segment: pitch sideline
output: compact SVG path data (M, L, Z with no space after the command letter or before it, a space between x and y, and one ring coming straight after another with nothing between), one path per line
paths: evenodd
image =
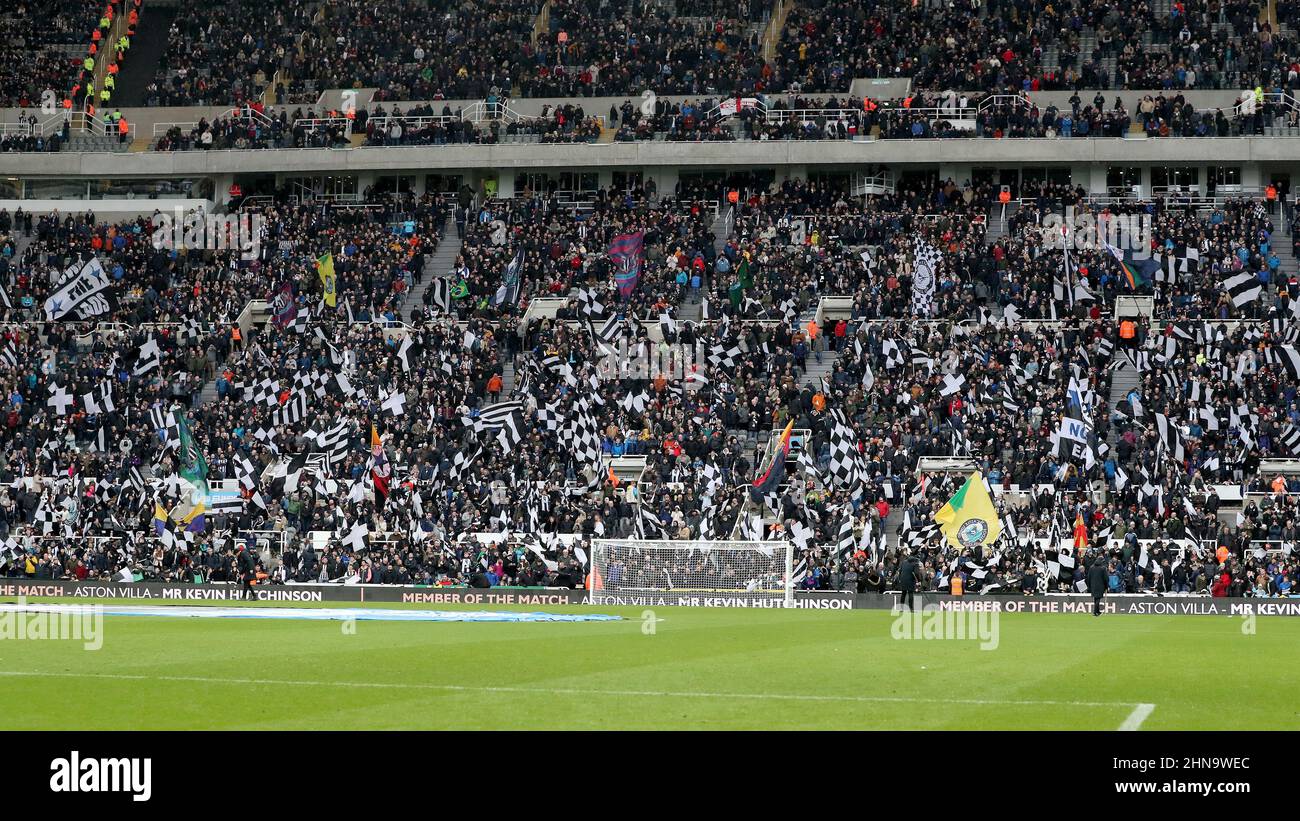
M1136 730L1155 708L1155 704L1123 702L1047 700L917 698L913 697L833 695L785 693L744 693L697 691L609 690L496 686L477 686L422 683L325 681L98 673L18 671L0 671L0 677L48 677L162 681L260 686L306 686L425 690L451 692L512 693L522 694L721 699L740 699L864 703L909 703L1022 706L1113 707L1134 708L1119 730Z

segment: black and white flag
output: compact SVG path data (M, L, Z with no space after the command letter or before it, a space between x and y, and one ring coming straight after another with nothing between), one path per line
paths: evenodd
M1182 438L1176 423L1163 414L1155 414L1157 430L1160 441L1172 458L1181 463L1185 460L1185 450Z
M1262 285L1254 273L1244 271L1223 281L1223 288L1229 295L1234 305L1240 307L1257 300L1262 294Z
M110 413L116 410L112 394L112 381L104 380L95 388L88 393L82 395L82 403L85 410L88 414Z
M913 255L912 312L918 316L930 316L933 312L933 298L936 286L938 264L943 256L929 243L919 235L913 238Z
M139 376L161 366L161 352L155 338L150 336L148 340L140 346L136 356L132 375Z
M96 256L78 268L76 263L67 270L59 282L57 290L44 302L45 321L86 320L111 312L116 306L116 300L111 289L111 280Z

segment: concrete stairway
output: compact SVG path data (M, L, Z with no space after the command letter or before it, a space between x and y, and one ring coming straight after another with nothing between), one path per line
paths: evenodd
M1109 398L1109 407L1113 410L1126 396L1130 391L1139 385L1139 375L1135 369L1126 365L1125 367L1113 372L1111 388ZM1107 441L1113 449L1118 441L1119 432L1112 425L1109 430ZM1120 350L1116 349L1116 357L1120 356Z
M203 406L216 401L218 397L215 378L206 383L200 393L198 401L198 406Z
M14 242L16 248L10 264L22 264L24 261L24 256L28 248L32 245L36 238L36 220L34 216L33 223L33 234L29 237L25 237L21 229L16 225L12 227L9 236Z
M1275 228L1271 238L1271 244L1281 263L1281 272L1288 276L1297 271L1297 261L1292 251L1292 237L1290 233L1290 227L1280 203L1272 217Z
M703 294L710 290L711 282L711 272L706 271L703 284L699 293L693 294L688 292L677 306L677 319L680 321L701 322L703 312ZM720 255L730 237L733 225L730 215L731 211L730 206L724 206L710 228L715 236L714 244L715 252Z
M887 545L891 548L897 548L898 544L898 536L897 532L902 523L906 506L906 499L891 502L890 512L884 523L885 531L887 535Z
M693 296L688 292L677 306L677 319L681 322L693 322L697 323L702 320L703 308L703 300L701 295L697 294Z
M408 313L415 307L423 304L423 298L436 278L443 277L454 268L455 261L463 244L461 239L455 236L454 224L449 218L442 228L443 236L435 253L426 261L422 282L411 293L405 306Z
M719 209L719 214L711 228L715 236L714 247L716 252L720 255L727 242L730 238L734 222L731 215L733 210L729 204L725 204Z
M1013 202L1006 205L1005 216L1002 204L996 204L991 207L988 217L985 240L988 245L993 245L1001 238L1008 235L1007 224L1018 209L1018 204Z
M829 377L834 368L835 363L838 358L839 353L829 349L820 352L820 362L811 354L807 360L807 368L800 379L800 386L810 386L817 390L820 386L822 377Z
M178 12L177 6L152 3L142 12L136 32L117 77L114 104L123 107L138 107L146 104L148 85L153 81L168 45L168 32Z

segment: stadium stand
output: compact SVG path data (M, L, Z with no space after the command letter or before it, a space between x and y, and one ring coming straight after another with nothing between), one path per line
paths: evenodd
M255 550L271 583L583 586L593 538L793 540L804 590L892 590L904 549L922 558L926 589L1033 595L1079 589L1075 531L1116 560L1112 591L1277 596L1293 593L1300 486L1300 312L1291 141L1300 136L1295 2L932 2L904 3L539 0L328 2L238 2L176 14L155 71L137 72L142 107L87 112L83 50L104 9L70 1L0 15L0 32L36 52L1 75L0 386L6 396L0 466L0 567L8 577L237 581L241 548ZM1004 535L996 545L957 549L939 537L932 516L976 468L996 498ZM798 432L773 493L749 493L785 427ZM46 112L46 88L73 106Z

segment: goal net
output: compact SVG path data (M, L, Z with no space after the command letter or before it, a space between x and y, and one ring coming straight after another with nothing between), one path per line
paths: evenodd
M666 600L670 603L690 604L693 600L734 599L736 603L775 606L793 606L793 544L786 541L747 541L593 540L589 586L593 601L616 603L621 600L636 603L650 598Z

